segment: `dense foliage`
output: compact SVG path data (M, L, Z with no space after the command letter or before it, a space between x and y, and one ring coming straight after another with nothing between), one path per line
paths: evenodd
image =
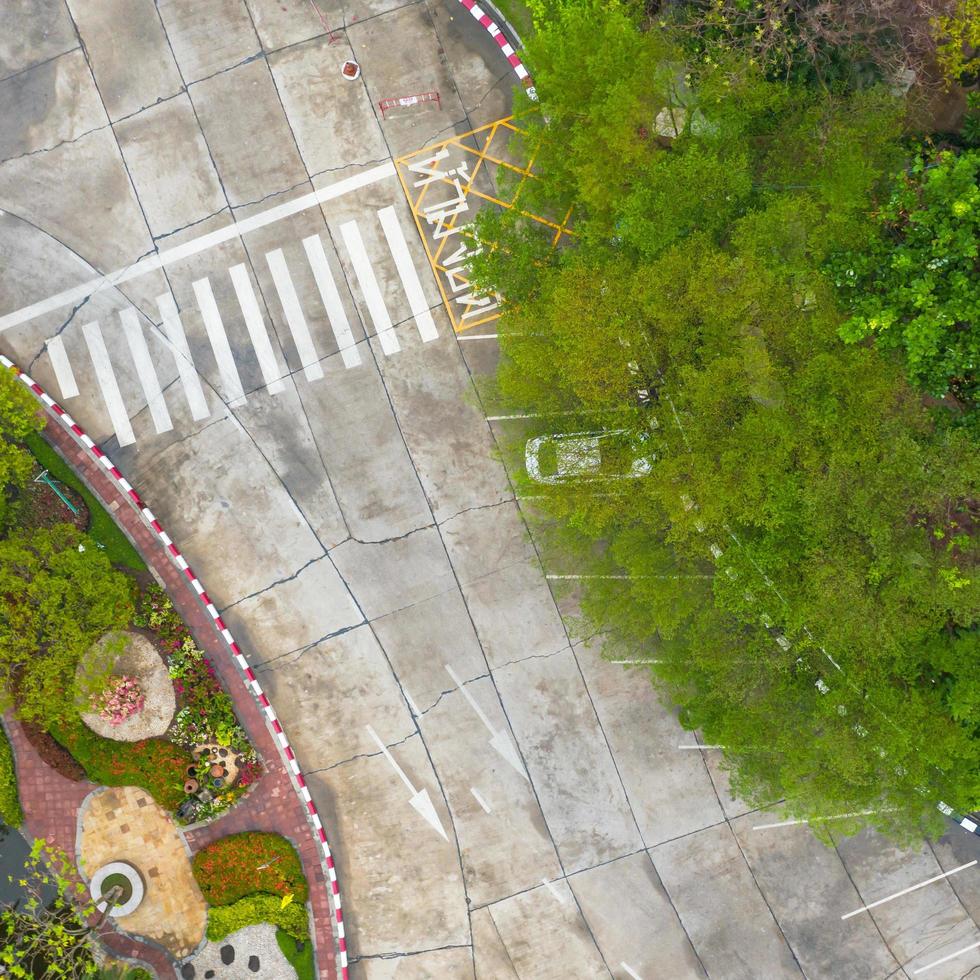
M281 898L291 894L299 904L305 903L308 893L307 884L298 855L287 839L275 833L247 832L221 838L196 853L193 859L193 873L204 897L210 905L229 905L248 895L258 892L265 892Z
M597 575L583 593L584 632L602 631L607 649L653 658L655 683L679 707L682 722L724 747L736 790L757 805L785 798L788 811L802 817L870 810L867 820L902 837L936 826L938 798L966 810L980 802L980 717L972 658L980 594L973 529L980 464L971 435L940 422L904 380L901 365L869 346L845 346L837 335L845 319L826 269L833 253L862 247L874 232L868 214L905 159L899 99L876 87L845 96L770 80L746 58L733 56L689 69L669 33L640 29L623 7L575 5L555 9L528 46L541 107L525 104L523 150L541 176L523 192L523 207L541 214L574 212L572 244L554 251L519 214L481 215L477 234L486 246L472 264L477 281L511 299L499 326L503 357L497 378L494 412L535 415L510 444L516 464L530 438L544 435L554 457L561 433L627 431L653 462L643 479L625 479L626 466L595 478L522 483L544 514L548 559ZM646 408L636 395L642 386L656 392Z
M14 700L19 717L43 724L68 718L75 714L75 671L79 658L103 633L127 624L132 607L130 580L112 569L107 558L85 536L65 525L46 530L14 533L0 543L0 696Z
M0 370L0 536L9 529L16 515L16 490L26 485L30 477L33 464L30 453L20 444L29 434L38 432L43 426L43 420L34 397L9 371Z
M218 941L233 932L251 925L270 923L296 939L306 942L309 938L308 916L305 905L293 901L286 903L284 899L263 893L256 893L248 896L230 905L210 907L208 915L207 938L212 941Z
M879 349L901 349L911 381L939 398L950 391L973 409L980 396L980 163L980 149L957 154L945 150L931 159L920 155L896 177L886 199L876 211L876 232L862 248L838 257L833 265L835 280L854 315L840 329L845 340L852 342L873 336Z
M277 929L276 934L277 944L285 957L296 972L297 980L316 980L316 975L313 948L310 942L296 939L281 929Z
M20 805L17 787L17 780L12 750L4 730L0 727L0 821L11 827L19 827L23 820L23 813Z
M193 759L189 752L170 742L155 737L135 742L121 742L101 737L85 726L80 720L74 719L51 726L51 733L81 765L92 782L109 786L139 786L149 793L161 807L173 811L185 798L183 787L187 767L193 764Z

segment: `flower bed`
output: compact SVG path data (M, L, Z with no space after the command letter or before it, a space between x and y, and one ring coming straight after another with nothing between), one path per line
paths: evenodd
M204 898L212 905L225 906L256 892L268 893L283 898L289 894L301 905L306 901L308 893L307 884L298 855L288 840L278 834L254 832L246 832L221 838L195 854L192 862L193 872Z
M148 585L141 594L133 620L135 626L149 630L153 635L166 660L169 674L173 681L178 710L165 738L189 751L200 745L213 744L226 747L236 754L239 777L233 786L198 804L192 819L196 822L210 818L232 806L260 776L262 771L254 750L237 718L231 698L222 687L213 664L199 648L165 593L157 585Z
M116 726L142 710L145 704L145 696L136 678L129 676L112 677L105 689L93 699L93 707L103 719Z

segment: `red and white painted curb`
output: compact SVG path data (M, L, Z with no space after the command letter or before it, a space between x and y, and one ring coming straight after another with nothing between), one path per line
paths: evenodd
M458 0L486 30L497 44L512 67L517 77L526 87L530 96L534 99L534 91L529 72L522 62L520 57L507 39L500 26L479 5L475 0Z
M340 892L333 856L315 804L286 735L267 696L262 689L241 650L198 577L149 508L104 452L45 390L5 356L0 353L0 365L12 372L76 438L104 468L134 505L146 523L155 533L175 565L185 576L205 607L245 676L245 684L263 709L270 727L280 745L292 775L296 791L306 810L315 831L315 837L321 847L329 878L331 898L335 915L341 980L348 980L348 958Z

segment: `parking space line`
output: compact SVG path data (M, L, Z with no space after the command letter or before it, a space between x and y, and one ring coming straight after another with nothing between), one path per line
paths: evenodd
M499 335L496 333L489 334L460 334L458 339L467 341L474 340L497 339Z
M384 354L389 355L396 353L401 349L389 314L375 276L356 220L351 220L341 225L340 230L353 265L355 273Z
M724 745L698 744L691 745L678 745L676 749L683 750L719 750L724 749Z
M953 953L947 955L924 966L913 971L914 975L924 972L936 966L943 964L976 948L980 947L980 942L975 942Z
M162 328L173 353L177 369L193 420L198 421L209 417L210 410L191 357L188 345L176 303L172 295L168 293L157 297L156 303L161 317Z
M492 811L489 805L475 787L471 787L470 790L473 796L486 813L490 814Z
M306 319L304 315L290 274L281 249L274 249L265 255L280 301L307 379L311 381L323 378L323 372Z
M423 342L429 342L438 338L438 333L417 272L409 252L407 242L401 227L394 206L389 206L377 212L384 233L397 270L401 279L410 307Z
M132 444L135 438L123 400L112 368L99 322L96 320L85 323L82 329L108 413L120 447Z
M127 342L147 403L156 432L162 433L173 430L173 424L167 408L158 378L150 355L139 319L139 315L132 306L121 310L119 315Z
M80 393L69 362L62 338L59 334L46 341L45 346L48 352L52 368L63 400L76 396Z
M620 962L620 967L631 977L635 980L643 980L629 965L624 962Z
M345 367L349 369L361 364L361 358L356 346L348 317L334 279L319 235L315 234L303 239L303 245Z
M944 879L973 866L977 865L978 859L967 863L917 884L904 889L882 899L859 908L840 917L845 920L862 912L870 910L940 880Z
M216 359L219 375L223 384L229 407L237 407L246 401L243 388L213 292L208 278L193 281L192 286L209 340Z
M0 332L9 328L29 321L46 313L88 298L96 291L106 286L111 288L209 249L217 245L356 190L393 176L396 172L394 163L390 161L362 173L357 174L239 221L235 221L215 231L142 259L106 275L97 277L60 293L0 317Z
M283 373L279 367L274 353L248 272L244 264L240 263L230 268L229 273L261 371L264 380L270 393L278 393L284 390Z
M865 811L858 811L822 817L818 817L807 819L797 819L767 824L753 826L752 830L772 829L805 824L817 821L827 821L852 817L875 814L882 811L874 810L867 810Z

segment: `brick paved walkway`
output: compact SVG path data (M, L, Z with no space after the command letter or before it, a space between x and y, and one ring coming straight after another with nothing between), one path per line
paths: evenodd
M297 796L265 718L254 698L246 691L239 671L213 622L183 576L168 557L162 545L99 465L58 422L49 420L43 435L57 448L93 492L114 512L116 520L126 531L145 561L162 579L174 605L210 659L233 700L239 718L266 769L263 777L243 801L215 823L185 835L193 853L221 836L247 830L264 830L283 834L297 847L309 883L318 978L332 980L337 976L331 907L319 850L306 811ZM57 775L40 760L15 722L10 726L13 746L16 752L28 833L44 838L50 837L72 855L75 851L75 816L79 805L93 786L87 783L73 783ZM108 943L115 952L152 962L162 980L175 976L173 967L161 951L113 932ZM123 952L122 944L136 949Z

